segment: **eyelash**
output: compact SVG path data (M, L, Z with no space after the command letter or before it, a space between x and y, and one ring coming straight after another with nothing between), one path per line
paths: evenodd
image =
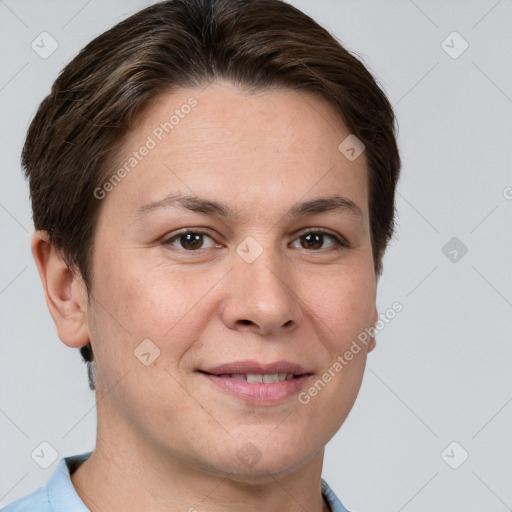
M317 234L330 237L334 242L335 246L325 250L336 250L338 251L350 248L350 244L342 238L332 233L322 229L309 229L309 230L299 233L294 241L310 234ZM179 238L188 234L205 235L213 240L213 238L206 232L199 230L188 228L162 241L163 245L172 245L172 242L179 239ZM180 248L182 251L192 253L201 251L202 248L192 250ZM323 249L313 249L312 252L319 252Z

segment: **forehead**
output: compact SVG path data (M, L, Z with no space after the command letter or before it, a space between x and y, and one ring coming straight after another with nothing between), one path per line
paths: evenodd
M243 90L228 82L217 82L203 89L181 89L159 95L139 117L136 124L126 137L122 148L112 169L114 173L124 166L126 176L110 194L112 200L121 193L133 196L135 203L156 201L177 189L184 193L221 198L244 206L250 200L262 205L267 201L295 202L299 199L336 192L347 196L358 205L367 217L367 175L365 154L351 161L339 150L339 146L350 134L341 117L329 103L316 95L284 89L273 89L251 92Z
M228 82L215 82L204 89L177 89L172 92L160 93L139 116L136 124L126 138L127 145L133 146L141 136L150 135L159 146L175 149L212 150L230 145L242 149L279 149L278 155L287 150L292 150L298 155L313 156L313 148L322 154L328 144L335 143L334 149L349 133L340 116L331 104L321 97L308 92L300 92L285 88L277 88L253 91L244 90ZM234 156L230 151L225 157Z

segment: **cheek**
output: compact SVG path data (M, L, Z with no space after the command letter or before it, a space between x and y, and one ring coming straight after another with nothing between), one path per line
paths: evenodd
M316 410L310 419L313 423L318 422L318 428L328 427L329 432L334 434L351 410L360 388L366 363L367 347L358 339L359 335L372 325L375 305L376 284L371 261L357 265L348 265L335 274L335 278L325 280L320 291L309 297L309 304L317 323L317 329L321 329L323 342L327 355L322 373L319 378L307 392L306 399L311 401L311 411Z
M96 330L105 341L100 348L115 353L119 365L128 366L134 365L133 352L143 340L149 339L157 346L168 369L175 368L183 354L204 329L208 319L205 309L208 305L208 293L219 281L222 275L209 275L204 272L189 272L164 264L153 266L138 264L136 258L130 261L109 257L96 274L95 279L96 286L95 297L97 304L94 311L94 316L97 326Z
M312 316L312 320L323 332L322 338L328 341L331 350L343 351L364 329L372 325L375 304L376 286L373 271L368 271L364 268L348 267L316 281L318 285L313 288L310 281L304 283L301 288L310 292L304 293L304 301Z

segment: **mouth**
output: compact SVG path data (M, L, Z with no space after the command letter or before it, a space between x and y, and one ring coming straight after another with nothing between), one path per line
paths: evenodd
M205 377L218 389L245 401L260 405L277 403L298 393L307 381L313 374L300 365L286 362L279 362L264 364L252 361L244 361L231 363L204 369L198 369L197 372Z
M261 383L267 384L280 382L297 378L304 374L282 373L265 374L257 373L243 373L221 374L216 374L203 371L199 370L199 372L208 375L210 375L221 378L228 378L245 381L252 384Z

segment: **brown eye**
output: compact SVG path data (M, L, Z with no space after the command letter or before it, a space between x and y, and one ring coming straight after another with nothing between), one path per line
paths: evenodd
M340 249L349 247L342 239L333 234L322 231L309 231L299 236L300 244L301 248L308 249L316 251L322 249ZM325 241L331 239L331 243L325 248Z
M197 249L201 247L203 243L203 239L201 234L194 234L188 233L190 234L181 235L179 238L181 244L183 248L192 250Z
M211 237L205 233L197 231L189 231L185 232L179 233L164 241L164 245L169 245L176 246L187 251L194 251L200 249L215 247L215 243ZM207 246L207 239L211 241Z
M309 233L311 234L304 235L300 237L302 247L306 249L320 249L324 243L323 235L318 233Z

